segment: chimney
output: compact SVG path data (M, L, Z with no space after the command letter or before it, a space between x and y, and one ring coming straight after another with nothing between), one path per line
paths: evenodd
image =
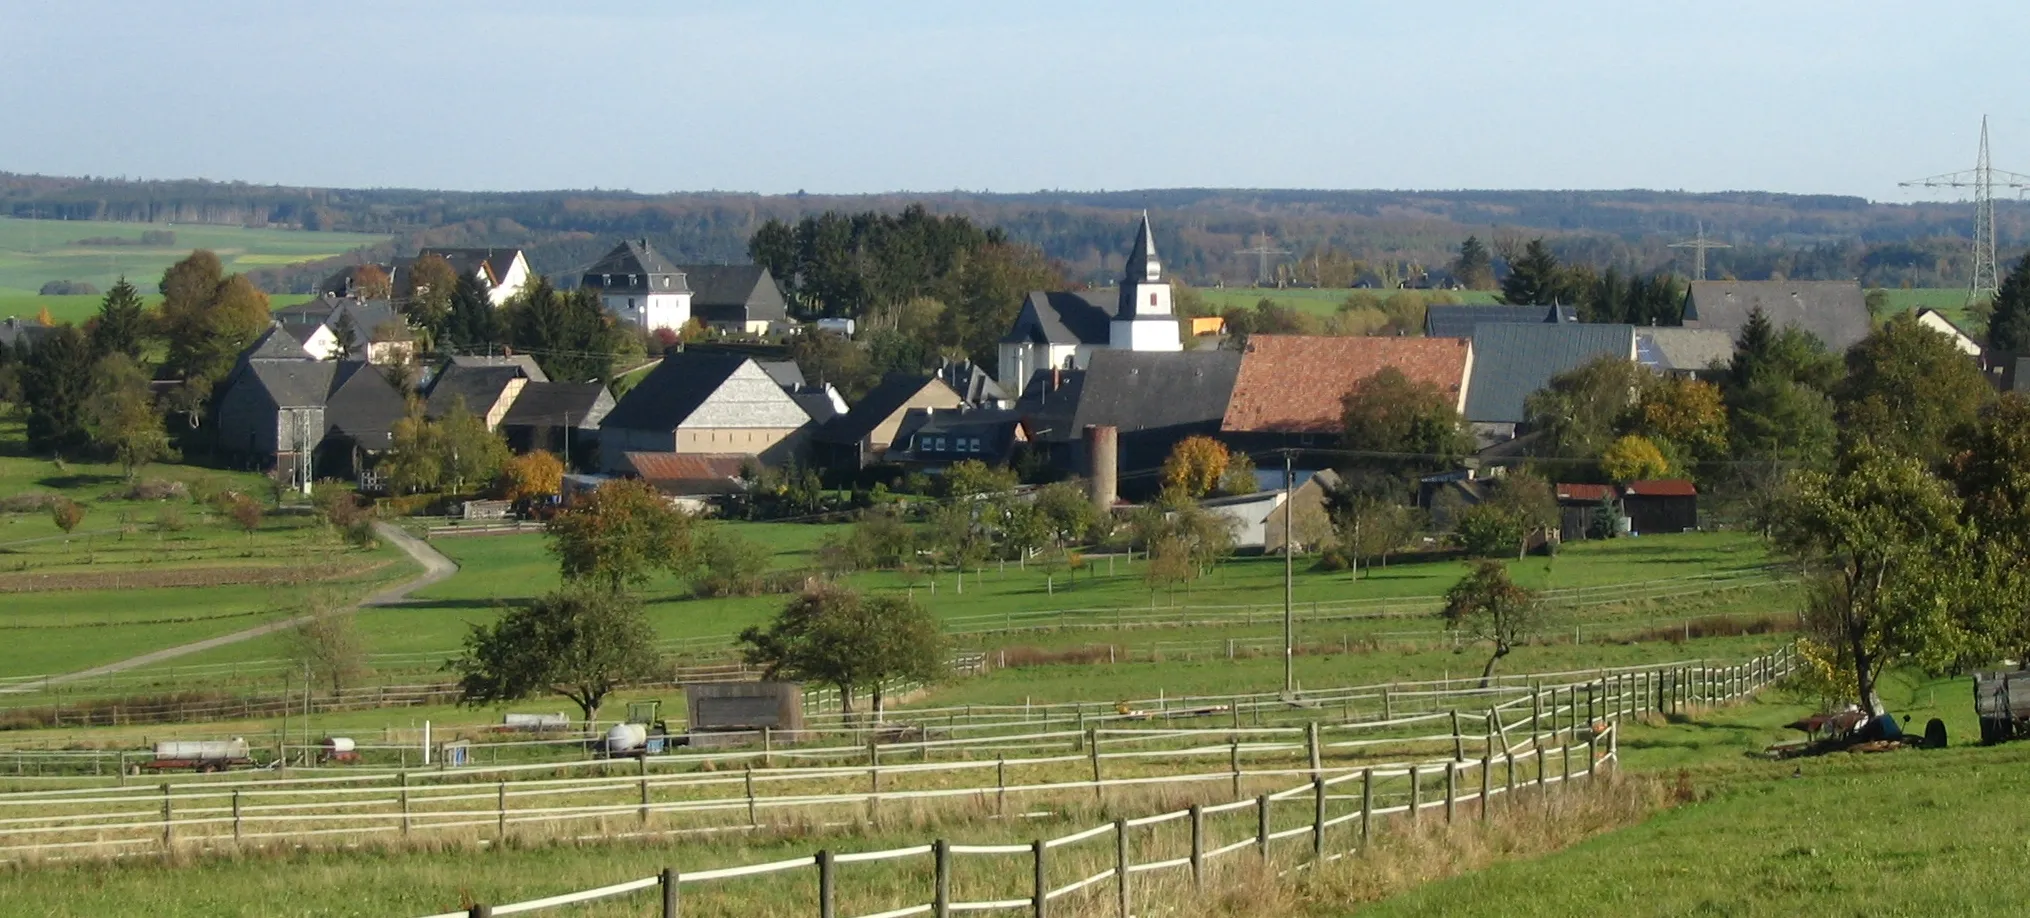
M1110 425L1088 425L1083 430L1088 461L1088 479L1089 495L1097 511L1103 516L1110 515L1117 496L1118 466L1118 428Z
M1061 383L1061 370L1057 367L1052 367L1051 382L1049 391L1053 393L1057 391Z

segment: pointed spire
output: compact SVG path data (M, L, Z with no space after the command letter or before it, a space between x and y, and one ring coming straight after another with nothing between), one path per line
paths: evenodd
M1153 236L1147 212L1145 208L1124 272L1124 281L1129 284L1145 282L1161 282L1160 262L1153 244Z

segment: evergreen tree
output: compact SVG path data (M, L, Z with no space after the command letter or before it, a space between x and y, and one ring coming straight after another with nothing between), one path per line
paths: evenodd
M449 312L444 335L444 344L454 351L480 351L503 341L500 317L488 296L486 288L476 274L466 274L458 278L450 300Z
M88 441L85 406L93 387L93 357L84 336L72 326L64 325L56 328L37 342L21 367L21 390L28 412L26 430L29 446L35 450L62 453L76 450Z
M1502 298L1505 303L1520 305L1550 305L1560 302L1570 302L1566 273L1559 261L1539 237L1528 242L1523 256L1510 263L1510 274L1501 282Z
M2026 254L2002 282L1992 303L1988 327L1988 343L1994 349L2006 354L2019 355L2030 354L2030 254Z
M137 361L141 357L145 324L143 304L135 287L123 277L104 296L96 322L91 330L91 347L94 355L102 358L117 352Z
M557 381L578 382L607 379L612 372L619 335L605 313L595 290L583 288L567 292L555 290L547 278L537 275L503 311L502 318L506 340L514 349L532 354L550 378Z
M1459 253L1452 266L1452 272L1456 281L1465 288L1477 290L1491 289L1493 285L1492 259L1488 249L1476 236L1470 236L1460 245Z

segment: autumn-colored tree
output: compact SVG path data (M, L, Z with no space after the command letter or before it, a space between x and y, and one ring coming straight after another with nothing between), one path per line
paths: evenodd
M1630 434L1615 440L1600 456L1601 467L1608 477L1620 483L1669 477L1672 473L1671 465L1656 444L1647 437Z
M560 493L564 469L560 458L546 451L539 450L511 458L502 463L499 486L503 499L517 503L544 500Z
M1224 475L1230 460L1230 455L1225 445L1209 437L1196 435L1184 439L1177 443L1161 467L1161 480L1164 491L1188 499L1201 497L1216 489Z
M259 502L245 494L233 494L227 502L226 512L230 519L250 537L260 528L263 518L263 510Z
M69 498L59 497L51 501L50 506L52 522L66 534L70 534L82 521L86 513L86 506Z
M403 311L413 324L430 332L433 341L441 339L450 311L451 298L457 286L458 274L448 261L439 255L427 254L413 261L406 273L404 288L395 292L403 302Z
M1644 390L1638 407L1640 432L1653 437L1660 437L1684 448L1700 460L1718 459L1726 453L1728 420L1722 393L1716 385L1691 378L1669 378Z
M551 553L558 557L565 580L590 583L609 591L619 591L629 585L645 585L655 569L681 574L691 567L695 555L693 518L672 506L653 486L636 479L615 479L600 485L571 509L552 518L547 525Z
M46 304L40 308L35 320L39 326L45 328L53 327L56 323Z
M392 297L392 283L388 274L375 264L364 264L353 270L351 288L353 295L367 299L386 299Z

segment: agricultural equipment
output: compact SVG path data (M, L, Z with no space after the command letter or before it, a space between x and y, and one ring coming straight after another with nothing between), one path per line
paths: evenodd
M662 753L669 743L667 725L659 716L660 700L629 702L626 720L609 729L599 744L599 750L609 757L638 756Z
M2030 737L2030 670L2009 672L1976 673L1974 677L1974 691L1975 711L1980 721L1981 739L1984 744L1994 744L2017 738Z
M326 763L355 763L360 759L355 740L344 737L327 737L320 742L319 760Z
M142 766L154 770L173 770L186 768L199 772L223 771L231 768L252 766L248 744L242 739L236 738L228 741L171 741L159 742L154 745L154 759Z

